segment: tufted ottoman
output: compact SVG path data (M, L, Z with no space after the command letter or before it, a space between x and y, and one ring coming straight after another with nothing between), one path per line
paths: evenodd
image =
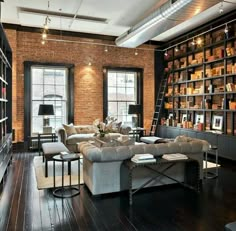
M52 142L50 143L44 143L42 144L43 156L43 161L45 158L45 177L48 177L48 161L52 160L52 157L56 155L60 154L60 152L69 152L69 151L65 145L63 143L59 142Z

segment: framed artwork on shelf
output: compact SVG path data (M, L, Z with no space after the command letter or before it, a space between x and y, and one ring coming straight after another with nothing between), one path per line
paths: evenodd
M183 124L186 120L187 122L187 114L183 114L182 117L182 122Z
M195 123L196 125L199 121L199 123L204 123L204 115L198 114L197 113L195 119Z
M223 126L223 116L213 115L212 124L212 129L218 130L222 130Z

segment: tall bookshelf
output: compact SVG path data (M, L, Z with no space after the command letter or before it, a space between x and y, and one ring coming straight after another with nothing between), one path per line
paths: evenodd
M213 29L190 38L183 41L174 46L167 48L164 55L165 71L168 75L168 83L164 107L167 126L160 126L159 133L163 136L175 137L177 135L186 134L190 136L207 139L213 144L220 145L219 149L222 150L221 156L236 160L236 154L224 154L226 151L224 142L232 141L233 144L236 140L236 21L231 21L230 23L224 24ZM229 30L225 34L225 28Z
M12 63L12 52L6 36L2 26L0 23L0 183L2 183L8 166L9 166L12 156L12 71L11 67Z

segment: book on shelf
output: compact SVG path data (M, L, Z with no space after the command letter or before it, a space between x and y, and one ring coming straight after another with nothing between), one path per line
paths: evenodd
M156 161L156 159L155 158L147 159L143 159L139 160L135 158L132 158L131 161L135 163L155 163Z
M189 158L185 155L180 153L177 153L173 154L165 154L161 157L164 159L169 160L178 160L187 159Z

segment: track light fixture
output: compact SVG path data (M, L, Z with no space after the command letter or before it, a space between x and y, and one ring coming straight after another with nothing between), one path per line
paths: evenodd
M104 51L107 52L108 52L108 48L109 47L105 46Z
M42 39L41 44L44 45L46 41L49 27L49 24L51 21L50 17L47 15L45 19L44 25L43 26ZM48 0L48 10L49 12L50 3Z
M178 46L176 46L175 49L176 52L180 51L179 50Z
M226 35L229 31L229 30L227 25L226 23L224 31Z
M194 37L191 43L191 44L193 47L196 43L194 39Z
M135 55L137 56L138 55L138 51L136 49L135 51Z
M168 54L168 53L166 49L164 54L167 58Z
M203 39L199 38L197 40L197 45L201 45L202 44L202 40Z
M222 0L219 8L219 13L222 14L224 10L223 8L223 4L224 0Z

